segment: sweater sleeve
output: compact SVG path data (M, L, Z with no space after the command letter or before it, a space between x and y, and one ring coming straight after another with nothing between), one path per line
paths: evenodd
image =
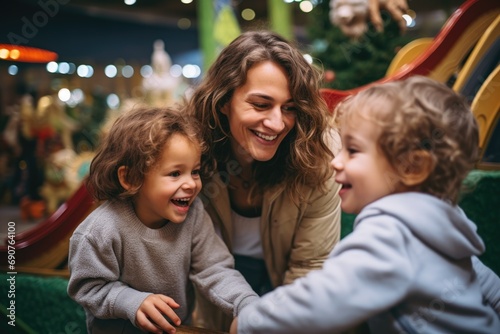
M407 236L398 228L397 224L390 224L386 221L371 221L361 225L352 233L339 243L325 263L323 269L309 273L306 277L298 279L291 284L280 287L265 295L257 302L250 305L242 311L238 319L238 333L243 334L258 333L277 334L309 332L319 334L345 331L365 321L372 316L396 304L406 296L410 288L411 278L415 270L411 265L405 243Z
M500 317L500 278L489 268L482 263L477 257L473 256L472 261L474 270L479 280L483 297L486 301L496 312Z
M198 208L200 210L195 226L192 248L192 258L190 278L193 283L205 297L226 313L237 316L242 309L249 304L258 299L258 295L254 292L244 278L238 271L234 269L234 259L221 239L216 235L210 218L203 208L201 202Z
M337 194L341 186L332 179L329 185L330 190L325 195L315 190L308 201L307 208L300 221L294 235L294 240L288 264L288 269L285 273L284 284L288 284L292 282L296 279L304 276L312 270L321 269L324 262L340 238L340 221L341 217L340 198Z
M108 240L104 241L87 234L75 233L70 240L69 261L70 277L68 285L68 295L96 317L102 319L120 318L128 319L134 324L137 311L140 305L149 294L135 290L120 281L120 269L118 260L112 245L114 241Z

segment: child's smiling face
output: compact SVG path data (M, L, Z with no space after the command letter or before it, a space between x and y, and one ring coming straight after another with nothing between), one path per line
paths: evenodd
M201 152L198 144L192 142L182 134L174 134L165 145L164 149L157 164L150 169L145 175L144 182L134 200L134 207L137 215L142 222L147 226L151 228L158 228L164 225L168 221L175 223L182 223L186 218L190 207L201 189L202 185L200 174L201 158Z
M378 139L380 132L375 123L357 113L342 121L341 126L341 135L343 146L341 152L337 155L333 161L333 166L336 172L335 181L343 186L342 187L339 194L342 200L341 208L344 212L357 214L367 205L385 196L402 190L400 179L396 171L390 164L378 146Z

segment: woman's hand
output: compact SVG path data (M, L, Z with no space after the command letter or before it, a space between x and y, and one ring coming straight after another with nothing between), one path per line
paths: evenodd
M173 310L180 307L172 298L159 294L151 294L143 301L138 310L136 316L136 326L143 331L160 334L164 331L172 334L176 332L176 329L163 317L166 316L177 326L181 323L180 319Z

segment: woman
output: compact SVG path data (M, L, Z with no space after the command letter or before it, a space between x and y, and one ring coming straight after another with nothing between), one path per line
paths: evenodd
M210 150L202 157L203 187L200 195L217 231L235 257L235 266L260 296L280 285L287 284L315 269L320 269L324 261L340 237L340 202L330 163L334 156L331 145L328 109L319 92L320 73L307 62L299 51L283 38L271 32L246 32L238 37L222 51L189 101L189 108L205 126L201 132ZM200 326L227 331L231 320L216 315L212 306L202 298L198 298L197 318Z

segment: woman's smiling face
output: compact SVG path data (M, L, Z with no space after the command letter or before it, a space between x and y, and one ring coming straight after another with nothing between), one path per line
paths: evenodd
M245 84L235 90L231 100L221 111L228 117L231 135L231 143L234 154L241 164L248 164L255 160L260 161L268 161L275 155L282 141L295 125L296 119L296 108L289 90L289 84L286 73L283 68L270 61L265 61L255 65L248 70Z

